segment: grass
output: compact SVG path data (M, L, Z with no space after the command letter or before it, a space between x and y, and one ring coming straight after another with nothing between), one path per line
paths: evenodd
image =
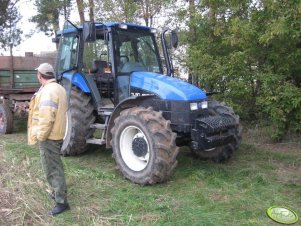
M283 151L267 149L250 144L244 143L231 160L223 164L216 164L211 162L197 160L192 157L188 148L182 148L178 158L178 165L173 176L167 183L144 187L134 184L123 178L119 171L115 170L115 163L111 156L111 151L95 146L88 152L80 156L63 158L68 186L68 197L72 210L56 217L51 217L46 214L54 206L46 191L48 189L41 167L38 147L26 145L26 126L20 123L16 132L10 135L1 135L0 140L0 210L0 225L165 225L204 225L208 226L233 225L280 225L268 218L265 212L268 207L276 205L286 206L295 210L301 216L301 159L300 150L295 149Z

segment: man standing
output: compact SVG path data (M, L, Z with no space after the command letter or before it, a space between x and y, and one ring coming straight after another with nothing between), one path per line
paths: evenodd
M67 191L63 165L60 156L60 151L65 131L66 123L67 99L65 89L56 82L54 75L55 73L53 67L47 63L43 63L37 69L37 77L42 87L34 94L30 103L28 122L28 143L30 146L39 142L39 146L42 165L48 182L53 190L52 197L55 200L56 204L50 212L50 215L54 216L70 209L67 199Z

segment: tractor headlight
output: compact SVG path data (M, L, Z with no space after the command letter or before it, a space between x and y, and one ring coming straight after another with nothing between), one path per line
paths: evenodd
M201 110L202 109L207 109L208 107L208 102L206 101L204 101L200 103Z
M198 110L198 104L196 103L190 103L190 109L191 111Z

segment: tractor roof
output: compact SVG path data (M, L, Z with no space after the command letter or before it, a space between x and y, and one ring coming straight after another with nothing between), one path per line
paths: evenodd
M104 26L107 27L120 27L122 25L127 25L127 27L132 28L137 28L143 30L150 30L153 28L136 24L129 23L113 22L103 22L105 23L99 22L95 22L96 28L100 28ZM81 26L77 26L77 28L71 26L65 29L64 30L64 34L73 33L77 30L81 31L83 27L82 24ZM60 30L55 33L59 36L62 34L62 30Z

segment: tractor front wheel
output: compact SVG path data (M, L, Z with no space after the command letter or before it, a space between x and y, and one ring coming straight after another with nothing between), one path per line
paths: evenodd
M111 144L113 148L113 156L115 159L118 168L126 178L137 184L145 185L165 182L171 175L177 163L176 157L179 150L175 143L176 134L171 131L170 125L170 121L164 119L161 112L155 112L152 108L134 107L121 112L120 116L115 119L114 126L111 131L112 135L112 139Z

